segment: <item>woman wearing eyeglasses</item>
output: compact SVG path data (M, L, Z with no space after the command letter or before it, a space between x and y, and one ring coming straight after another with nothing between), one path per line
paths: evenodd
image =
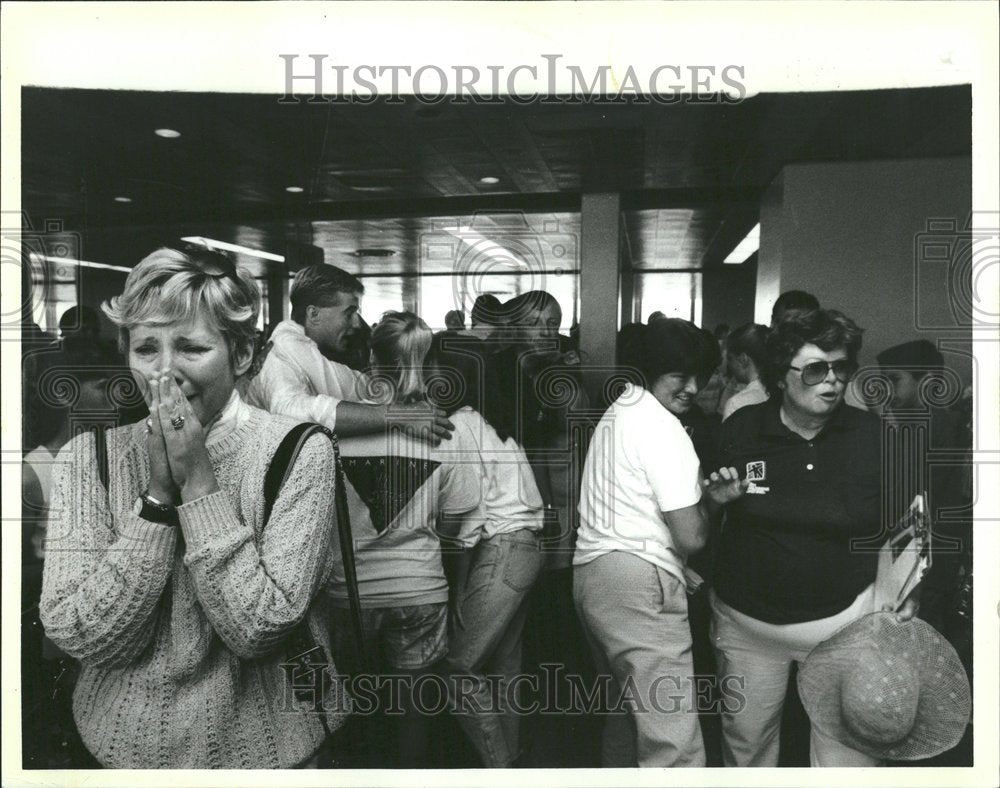
M732 482L736 499L728 504L718 546L714 591L712 637L719 663L719 676L737 677L745 703L723 707L723 755L726 766L777 766L781 716L791 665L803 661L811 649L849 622L873 610L876 554L881 526L881 471L880 426L876 416L844 405L845 388L857 366L862 330L846 316L831 309L791 313L773 328L766 345L766 362L761 373L771 400L735 411L721 428L722 465L738 469L741 483ZM875 766L876 761L812 730L811 763L815 766ZM905 620L915 615L915 602L908 601L898 615Z
M108 483L105 487L93 437L85 433L65 446L54 471L53 502L46 543L41 616L48 637L83 664L74 696L74 716L84 743L103 766L115 768L288 768L308 762L326 737L320 715L294 708L286 691L289 635L306 618L315 643L323 645L322 616L311 611L311 601L329 573L334 529L334 456L330 442L321 435L307 440L264 522L263 480L272 456L295 422L245 405L233 387L249 366L261 295L251 277L224 257L200 248L184 252L161 248L141 261L128 276L123 293L103 308L120 329L120 344L151 411L147 421L109 431L106 443ZM326 697L326 724L336 726L342 717L334 698Z

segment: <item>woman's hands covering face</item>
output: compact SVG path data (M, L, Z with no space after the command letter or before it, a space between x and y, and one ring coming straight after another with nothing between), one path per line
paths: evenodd
M150 417L147 423L149 430L147 441L151 471L149 494L158 500L172 503L187 502L219 490L205 445L204 429L169 370L162 370L160 375L154 375L148 380Z

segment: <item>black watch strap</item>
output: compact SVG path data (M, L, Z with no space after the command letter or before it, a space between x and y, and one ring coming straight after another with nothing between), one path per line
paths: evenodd
M150 497L147 493L142 493L136 501L135 513L141 518L150 522L174 526L179 526L179 519L176 508L172 505L161 503Z

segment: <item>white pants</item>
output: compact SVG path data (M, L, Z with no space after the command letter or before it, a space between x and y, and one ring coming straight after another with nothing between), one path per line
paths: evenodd
M645 707L627 715L613 713L605 717L602 739L602 767L704 767L705 753L698 716L688 689L693 676L692 641L688 620L686 590L679 579L635 554L614 550L574 569L574 603L592 651L598 675L611 675L614 698L631 682ZM679 689L684 690L674 700L663 696Z
M787 685L792 662L801 664L814 647L827 639L843 626L873 611L874 587L869 585L846 610L828 618L787 625L775 625L760 621L736 611L712 594L711 599L713 613L711 635L717 658L719 676L737 676L743 680L744 707L733 712L725 710L722 716L724 765L741 767L750 766L774 767L778 765L780 724ZM846 746L811 727L810 758L812 766L878 766L880 761Z

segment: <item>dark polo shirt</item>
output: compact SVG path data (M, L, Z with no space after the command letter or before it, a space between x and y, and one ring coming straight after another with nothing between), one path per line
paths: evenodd
M841 404L822 431L809 441L783 426L779 414L780 398L740 409L724 422L720 439L722 465L736 467L742 477L753 480L747 494L728 506L718 548L714 590L726 604L753 618L775 624L789 624L825 618L846 609L875 578L877 557L870 544L866 550L852 549L852 541L870 537L877 547L881 523L881 431L878 416Z

